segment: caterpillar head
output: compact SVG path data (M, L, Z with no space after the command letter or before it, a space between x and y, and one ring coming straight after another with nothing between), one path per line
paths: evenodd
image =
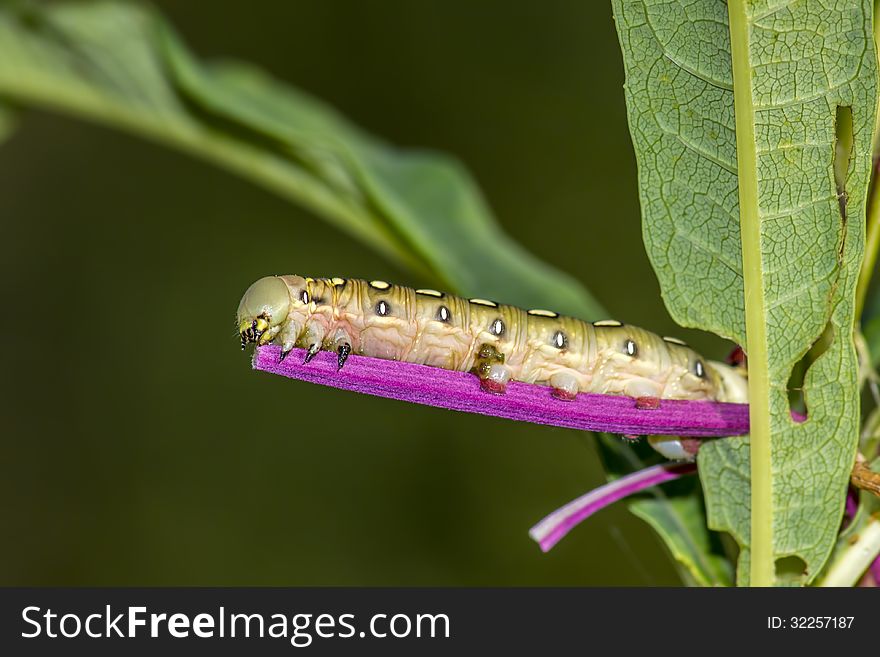
M275 337L288 317L291 304L288 286L282 278L271 276L259 279L248 288L240 302L237 313L237 319L242 349L249 343L266 344Z

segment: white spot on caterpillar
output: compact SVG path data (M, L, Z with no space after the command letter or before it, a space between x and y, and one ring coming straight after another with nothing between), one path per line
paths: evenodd
M373 280L369 282L370 287L380 290L386 290L392 286L388 283L381 280Z
M674 337L664 336L662 339L666 342L672 344L687 347L687 343L680 339Z
M505 330L505 326L502 320L499 318L493 321L490 327L490 331L493 335L497 336L501 336Z
M430 289L417 289L416 294L434 297L441 298L445 295L443 293L436 290Z
M449 310L446 306L439 306L437 313L437 318L442 322L449 322L450 318L451 318L451 314Z
M376 306L376 313L380 316L387 316L390 312L390 306L384 300L380 300Z
M557 331L553 336L552 341L555 346L559 349L564 349L567 345L567 338L565 334L561 331Z
M540 309L531 309L527 311L528 315L544 317L555 318L559 316L556 312L548 310Z
M335 278L330 279L330 284L333 286L340 286L345 285L346 282L344 278L337 277L333 277Z
M472 304L490 307L496 307L499 305L492 301L484 299L477 298L469 299L469 301Z
M624 345L624 349L626 354L632 357L636 357L638 350L636 343L631 339L627 339Z
M620 327L624 325L620 322L615 320L608 319L610 320L602 320L591 323L595 327Z

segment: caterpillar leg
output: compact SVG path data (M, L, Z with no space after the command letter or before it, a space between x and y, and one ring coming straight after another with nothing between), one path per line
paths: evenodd
M489 371L486 378L481 378L481 386L483 390L498 394L502 394L506 391L506 387L511 377L511 371L507 366L500 364L494 364L489 367Z
M626 395L635 398L636 402L636 407L643 410L655 410L659 408L662 389L659 384L646 378L637 377L628 381L623 388Z
M318 354L321 349L321 345L318 343L311 343L309 347L304 359L304 363L307 364Z
M294 347L297 341L299 330L294 322L288 322L280 333L279 339L281 343L281 351L279 359L279 363L283 361Z
M342 369L346 361L352 350L351 345L347 342L342 342L337 348L337 356L338 370Z
M326 328L321 324L315 321L311 321L296 341L300 345L306 347L308 350L303 363L308 364L317 354L321 350L326 333Z
M693 461L699 449L701 441L696 438L684 438L666 435L652 435L648 437L648 441L651 447L670 460L679 461Z
M578 381L574 375L564 372L558 372L550 377L549 381L552 388L552 395L560 400L571 401L575 399L579 389Z
M334 346L337 353L337 359L338 371L342 369L346 361L352 350L351 339L345 330L341 329L337 329L333 343Z
M480 378L482 389L488 392L503 394L511 377L511 370L504 364L505 356L489 343L480 345L474 367L472 371Z
M636 408L640 410L656 410L660 408L660 398L653 396L642 396L636 398Z

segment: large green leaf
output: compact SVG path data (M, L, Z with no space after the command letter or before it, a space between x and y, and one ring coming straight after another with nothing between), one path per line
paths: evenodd
M672 316L683 325L710 330L748 346L753 439L722 440L703 447L699 461L711 525L731 532L742 547L739 581L749 581L743 566L748 559L757 584L772 582L774 562L789 556L804 560L806 581L817 575L833 546L841 517L848 474L855 455L859 416L853 329L853 293L863 248L864 216L876 98L876 66L871 28L871 3L867 0L731 1L729 8L716 0L613 0L625 65L627 105L639 172L645 243ZM812 362L803 385L810 418L799 426L790 419L787 384L793 368L827 329L824 351ZM846 179L846 213L842 216L834 177L835 127L840 107L851 109L853 143Z
M190 56L158 15L138 5L110 2L22 8L18 3L0 8L0 93L20 101L56 108L115 125L172 145L231 169L304 206L382 252L462 294L482 296L533 307L548 307L589 318L603 315L601 308L577 282L527 253L498 227L471 177L457 162L440 154L395 149L362 132L329 107L242 64L204 66Z

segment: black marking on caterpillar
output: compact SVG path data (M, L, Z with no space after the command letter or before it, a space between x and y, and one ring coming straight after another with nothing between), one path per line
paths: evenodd
M316 279L290 275L262 278L248 289L237 311L241 344L275 342L285 353L297 345L309 347L308 361L319 349L337 350L342 366L349 352L477 373L487 391L502 392L509 379L551 386L556 397L569 400L579 392L626 395L636 399L701 399L746 402L746 381L743 368L706 361L679 339L660 337L643 329L607 319L591 323L543 309L526 310L480 298L465 299L430 289L413 290L382 281L335 278Z

